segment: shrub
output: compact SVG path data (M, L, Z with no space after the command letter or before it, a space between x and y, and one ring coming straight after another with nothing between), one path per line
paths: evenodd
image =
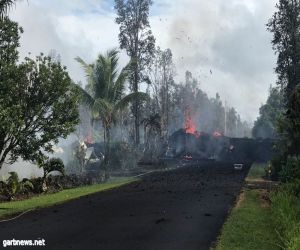
M47 186L45 180L43 178L39 177L40 178L36 178L32 180L31 181L33 185L33 192L35 193L39 193L37 194L45 192L47 190Z
M288 156L286 163L282 167L282 169L279 174L280 178L281 181L285 183L286 182L290 182L296 179L300 179L300 156Z
M64 174L64 164L62 160L58 158L52 158L42 164L42 166L44 170L44 180L51 172L56 171L61 172L59 173Z
M279 174L281 171L285 161L287 160L285 159L284 158L284 157L278 154L278 155L275 156L271 161L271 174L270 176L272 180L278 180L279 178Z
M281 242L282 248L289 250L296 250L300 249L300 193L300 180L295 180L294 182L282 185L277 191L272 193L270 197L272 204L272 217L275 227L276 231Z
M2 182L1 185L2 186L1 190L1 194L5 196L10 200L12 200L16 194L17 193L19 180L18 176L16 172L9 172L10 175L6 182Z
M15 172L9 172L10 175L6 182L1 182L0 185L1 194L5 196L10 200L11 200L18 194L28 194L34 188L32 182L27 179L23 179L20 183L19 180L19 178L17 173Z
M23 194L27 194L34 189L33 183L29 180L27 179L23 179L19 184L18 189L18 193Z

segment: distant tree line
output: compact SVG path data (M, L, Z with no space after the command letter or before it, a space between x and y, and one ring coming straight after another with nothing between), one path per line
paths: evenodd
M254 126L252 132L254 138L266 138L277 139L279 138L278 131L279 122L282 118L284 112L283 101L283 96L282 92L280 88L271 86L269 90L269 96L267 100L266 104L262 105L259 111L259 118L255 121Z

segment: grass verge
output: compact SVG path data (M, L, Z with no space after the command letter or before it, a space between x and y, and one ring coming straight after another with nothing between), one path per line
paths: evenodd
M257 249L262 250L275 250L280 249L278 246L278 238L271 224L272 222L272 218L271 209L268 203L264 198L266 194L266 190L258 189L245 189L241 194L238 202L235 208L233 208L229 217L223 227L216 249L219 250L253 250ZM262 180L261 176L265 174L264 170L265 166L257 164L254 164L251 169L246 182L252 181Z
M119 187L138 180L135 178L114 178L111 182L80 187L71 189L67 189L53 194L45 194L33 197L29 199L17 201L8 202L0 203L0 218L6 218L15 214L21 213L27 211L50 206L58 204L84 196L95 193L100 192Z
M250 170L246 179L246 181L263 181L262 177L266 175L266 164L262 164L257 163L253 164Z
M294 180L293 182L287 183L282 183L279 188L271 193L270 198L272 202L272 214L273 222L275 230L283 249L290 250L300 250L300 180Z

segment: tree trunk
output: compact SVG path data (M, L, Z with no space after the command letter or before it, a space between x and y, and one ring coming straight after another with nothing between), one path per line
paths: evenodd
M135 123L135 143L137 147L140 143L140 135L139 126L140 124L139 119L139 102L136 98L134 105L134 109ZM136 64L135 68L134 77L134 93L137 93L138 91L138 67Z
M146 147L147 137L147 127L145 124L144 129L144 149Z
M109 178L109 167L110 151L110 130L109 126L105 126L105 135L106 133L105 139L106 137L105 144L105 157L104 162L105 180L106 182Z

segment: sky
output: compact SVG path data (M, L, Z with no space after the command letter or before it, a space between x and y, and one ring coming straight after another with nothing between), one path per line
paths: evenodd
M274 70L276 63L276 57L271 45L272 35L266 31L266 24L274 12L277 0L153 0L149 19L153 33L156 38L156 44L163 49L170 48L173 52L177 74L175 78L179 81L183 80L185 71L188 70L192 72L194 77L199 79L201 89L207 92L210 97L214 97L217 92L221 95L222 100L235 108L244 120L252 123L258 115L259 107L266 101L270 84L275 85L276 77ZM119 47L118 38L119 27L115 22L114 0L20 0L9 15L25 29L21 39L20 57L24 58L30 52L32 57L42 52L46 54L54 50L61 56L62 63L67 66L69 73L73 80L85 82L85 76L80 66L73 58L80 56L87 62L92 63L99 53L103 53L109 49ZM121 52L121 63L125 64L128 59L125 52Z

